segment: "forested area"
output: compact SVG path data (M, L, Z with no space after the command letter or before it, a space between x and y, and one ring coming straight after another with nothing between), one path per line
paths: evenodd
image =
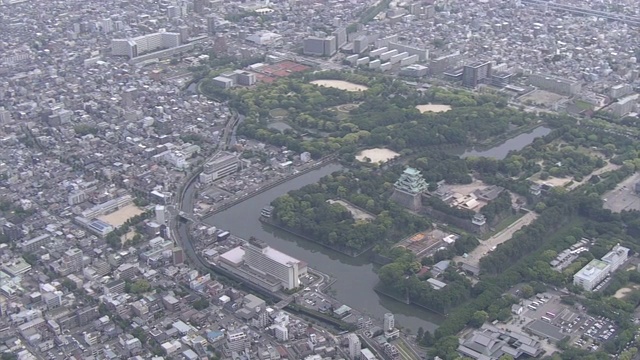
M273 218L278 224L307 236L315 241L334 247L349 254L353 254L374 245L387 242L394 243L407 235L430 228L429 220L409 213L389 199L390 191L400 171L388 171L381 173L375 173L368 169L364 169L343 173L335 173L325 177L316 184L308 185L299 190L295 190L271 202L274 207ZM377 216L372 221L362 220L356 221L348 210L340 204L330 204L328 200L343 199Z
M548 264L549 259L554 257L557 252L569 246L582 237L597 239L596 244L588 253L583 254L583 262L595 257L600 257L616 243L620 243L636 251L640 249L640 240L629 234L635 230L626 228L625 222L631 222L638 218L639 212L615 214L603 209L599 194L614 187L621 179L630 174L628 169L622 168L607 177L616 179L606 183L604 179L602 187L598 189L598 184L587 184L570 193L561 190L552 192L546 199L547 206L536 222L516 233L512 239L481 260L481 267L485 274L482 279L472 290L472 301L452 313L436 332L435 337L443 339L455 334L472 321L475 312L487 310L497 299L502 298L504 291L517 283L525 281L541 282L554 285L566 285L572 274L552 271ZM640 301L640 293L631 295L622 300L608 297L600 293L587 294L587 300L580 300L593 315L604 315L616 321L622 330L622 335L611 340L604 348L611 353L619 351L629 340L629 330L633 328L630 315ZM581 350L570 348L556 358L561 359L599 359L608 356L603 354L589 354ZM637 280L628 278L616 280L621 282Z
M446 314L451 308L461 304L469 299L471 295L471 284L469 280L456 272L455 266L451 266L442 276L442 280L448 284L442 289L436 290L426 281L430 276L417 276L423 265L431 262L432 258L416 259L414 254L405 248L392 248L388 253L395 261L382 267L378 272L381 289L402 298L407 296L411 302L425 307L437 312ZM461 255L474 249L478 244L478 240L472 236L465 235L457 240L452 250L446 252L449 256Z
M470 93L465 91L434 89L421 93L402 82L384 76L370 77L353 73L331 72L321 72L280 79L275 83L260 85L251 89L238 89L231 93L231 105L247 117L239 129L239 134L280 146L285 146L295 151L309 151L314 158L351 146L388 147L397 151L413 148L417 149L437 145L466 144L484 141L507 132L511 127L535 123L536 116L506 106L506 100L495 95ZM308 83L316 79L334 79L347 81L368 86L369 90L362 92L349 92L333 88L318 86ZM286 123L293 128L283 132L268 127L271 117L270 110L279 109L286 111ZM453 107L451 111L438 113L420 113L414 106L433 102L442 103ZM340 116L334 107L345 104L354 104L355 108Z

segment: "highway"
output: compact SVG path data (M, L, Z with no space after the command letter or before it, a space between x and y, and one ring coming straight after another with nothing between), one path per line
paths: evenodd
M523 5L524 4L541 6L553 10L559 10L581 15L591 16L624 22L630 25L636 26L640 26L640 17L622 14L608 12L562 4L541 0L522 0Z

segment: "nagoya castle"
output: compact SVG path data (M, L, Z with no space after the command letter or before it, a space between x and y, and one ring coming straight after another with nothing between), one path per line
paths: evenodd
M394 185L394 190L391 199L403 206L414 211L416 211L420 209L422 205L421 194L428 189L428 185L422 176L420 171L414 168L408 167L404 171Z

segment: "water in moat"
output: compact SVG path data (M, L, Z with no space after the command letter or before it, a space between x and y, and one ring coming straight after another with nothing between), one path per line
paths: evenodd
M525 132L489 148L477 148L473 147L467 148L464 147L454 148L449 152L464 158L469 157L483 157L494 158L500 160L504 159L510 151L518 151L522 149L533 142L536 138L544 136L548 134L552 131L551 129L543 126L539 126L528 132Z
M354 258L333 251L313 242L299 238L284 231L276 229L259 221L260 210L278 197L291 190L298 189L308 184L316 183L322 177L342 169L340 165L330 164L300 176L232 207L205 220L206 222L219 228L227 230L240 237L247 239L252 236L263 240L273 247L309 264L310 267L335 277L337 281L332 285L331 295L339 301L368 315L381 320L387 311L395 314L397 325L410 329L415 333L420 326L432 332L443 317L414 306L408 305L378 294L373 290L378 281L378 277L374 270L376 266L371 263L367 254Z
M333 276L338 280L332 285L333 297L343 303L377 319L382 319L384 314L388 312L395 314L397 323L404 328L410 329L415 333L420 326L432 332L442 320L442 316L430 312L416 306L408 305L379 294L373 290L378 282L375 265L370 262L368 254L355 258L344 255L265 224L259 221L259 214L261 209L275 199L291 190L298 189L308 184L316 183L322 177L343 169L339 164L330 164L300 176L234 206L205 220L207 223L229 231L235 235L247 239L252 236L263 240L273 247L309 264L313 268ZM547 134L552 130L542 126L517 136L489 149L479 151L473 148L457 149L454 153L463 157L472 156L485 156L503 160L509 151L522 149L537 138Z

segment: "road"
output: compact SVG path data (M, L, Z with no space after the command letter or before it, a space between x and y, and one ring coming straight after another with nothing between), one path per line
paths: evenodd
M458 256L453 259L454 263L461 262L477 267L481 258L485 256L492 248L509 240L513 235L517 231L533 222L539 215L532 211L526 214L505 229L486 240L481 242L473 251L469 253L467 258Z

